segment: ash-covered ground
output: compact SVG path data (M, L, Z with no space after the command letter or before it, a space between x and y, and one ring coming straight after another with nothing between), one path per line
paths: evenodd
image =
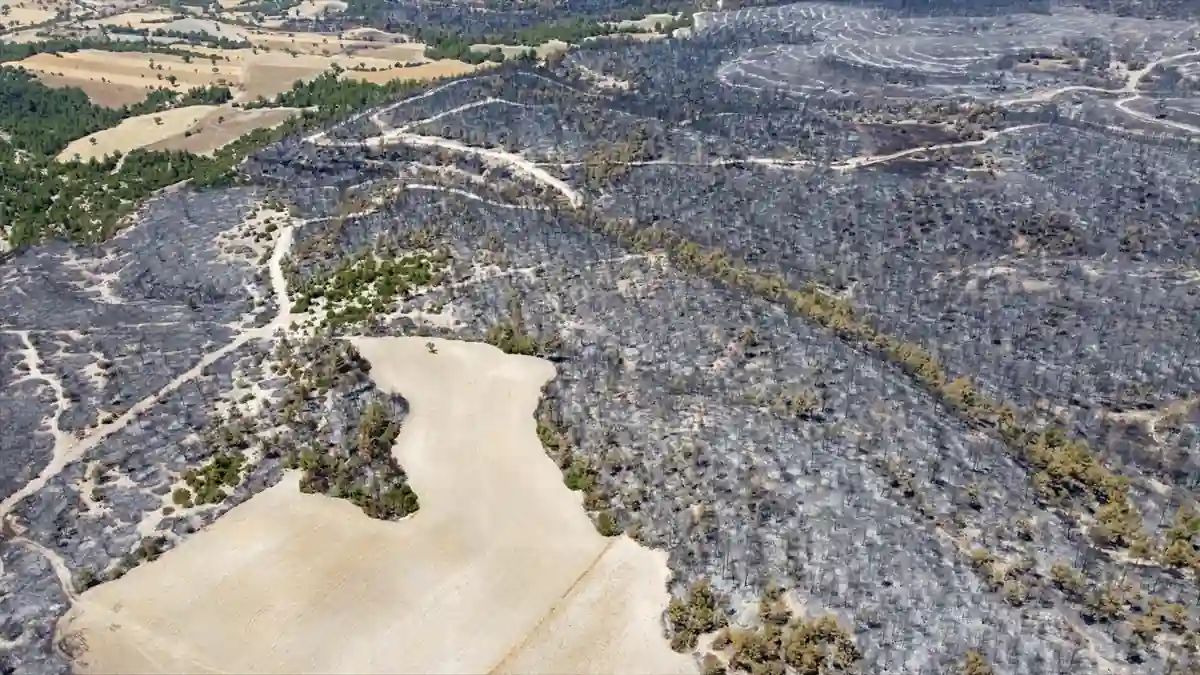
M17 672L60 672L74 644L56 644L52 627L74 595L156 555L278 478L299 446L342 446L367 402L380 399L337 336L432 334L481 340L554 359L558 370L537 417L562 442L550 450L600 526L669 552L675 595L707 580L736 624L770 584L783 587L807 616L834 615L859 650L853 673L952 673L975 651L1001 674L1180 673L1199 667L1200 457L1200 123L1191 117L1200 53L1192 23L1064 11L1049 15L927 16L808 3L698 15L692 36L648 43L596 41L549 67L508 66L444 84L259 153L242 168L254 187L160 195L120 237L92 251L52 245L20 254L2 267L3 512L0 653ZM728 671L803 672L766 656L752 664L742 643L731 652L699 642ZM239 452L237 478L213 487L214 468ZM189 470L200 470L186 502L175 497Z

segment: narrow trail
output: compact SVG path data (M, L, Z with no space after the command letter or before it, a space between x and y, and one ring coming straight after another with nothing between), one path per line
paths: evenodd
M758 157L747 157L743 158L724 158L707 161L685 161L660 159L613 163L622 166L666 166L707 167L711 168L749 164L765 166L785 171L798 171L809 170L816 166L815 162L804 160L792 160ZM565 169L586 166L587 161L558 163L548 162L538 162L538 166L552 166Z
M54 440L55 448L72 440L70 435L61 430L60 421L68 406L66 392L59 377L43 369L44 363L31 338L29 330L11 331L11 333L21 338L24 343L24 363L29 371L27 375L16 381L33 380L39 380L45 382L53 391L55 395L55 412L49 421L50 432Z
M404 189L444 192L461 196L467 199L489 205L497 208L513 210L526 210L545 211L547 207L516 205L490 200L466 190L432 184L414 183L404 184Z
M410 133L398 129L359 141L347 142L337 142L323 141L316 144L332 147L349 147L353 148L372 147L381 147L391 144L405 144L417 147L436 147L468 154L472 154L492 163L503 165L557 191L565 197L574 208L583 205L583 196L564 181L554 176L533 162L519 155L500 150L471 146L454 140L436 136L429 136Z
M327 140L330 132L358 121L367 118L381 130L387 129L388 125L382 119L382 115L397 109L403 106L432 96L447 89L478 79L478 76L474 76L452 81L423 93L396 101L381 108L364 110L351 116L336 124L328 129L316 132L305 137L303 141L307 143L324 144Z
M839 171L847 171L890 161L904 157L923 153L943 150L986 145L1001 135L1017 132L1040 126L1042 124L1024 124L998 130L988 130L983 132L983 138L966 141L937 144L908 149L885 155L862 155L829 165L833 169Z
M199 377L204 368L253 340L270 338L278 328L286 328L291 322L290 305L281 263L292 247L295 224L280 229L269 264L271 282L278 305L277 315L270 323L262 327L246 329L227 344L206 354L189 369L171 380L168 384L137 402L115 420L99 426L90 433L78 439L58 429L58 421L66 406L66 395L59 379L42 371L42 363L26 331L16 331L26 342L26 361L31 369L29 377L47 381L55 391L59 401L50 424L55 440L52 459L37 476L0 503L0 523L6 522L14 509L20 502L44 488L48 481L60 473L71 463L77 461L103 440L123 429L144 412L187 383ZM55 552L30 540L20 539L37 548L52 564L70 598L75 598L67 567L61 557Z
M1142 96L1136 95L1121 99L1115 102L1114 106L1121 112L1140 121L1150 124L1163 126L1193 134L1200 134L1200 128L1190 125L1165 119L1161 119L1147 113L1141 112L1128 107L1129 103L1142 99Z
M1114 106L1121 113L1148 124L1158 125L1194 134L1200 134L1200 127L1158 118L1152 115L1129 108L1128 104L1146 97L1137 91L1141 83L1156 67L1187 58L1200 56L1200 49L1173 55L1161 57L1150 62L1142 68L1128 71L1126 83L1121 87L1114 89L1084 85L1073 85L1037 92L1032 95L996 101L998 105L1007 106L1050 101L1062 94L1074 91L1083 91L1096 93L1117 95L1128 94L1115 102Z
M63 558L56 552L35 541L22 536L12 539L13 543L25 546L39 553L45 557L51 566L60 585L69 602L73 604L78 601L78 594L76 593L72 576Z

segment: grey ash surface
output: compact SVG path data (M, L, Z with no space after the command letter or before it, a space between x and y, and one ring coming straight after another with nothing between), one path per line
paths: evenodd
M1188 659L1178 634L1197 631L1195 572L1171 572L1092 545L1089 519L1037 500L1027 468L988 429L970 428L903 370L770 303L746 296L601 232L605 220L637 220L848 301L879 330L928 348L950 376L971 376L981 390L1084 438L1113 471L1127 477L1148 531L1161 542L1179 505L1195 498L1200 470L1200 405L1147 428L1120 414L1175 406L1200 392L1200 158L1191 140L1193 26L1179 21L1121 19L1066 9L1051 16L922 16L823 3L704 14L695 38L638 44L599 42L574 51L554 68L505 67L443 85L330 129L325 146L291 138L252 157L243 170L258 187L159 196L123 235L95 251L48 244L0 267L0 404L7 432L0 439L0 497L18 490L51 459L50 422L59 403L49 376L66 392L58 427L72 433L127 409L276 311L262 267L215 245L261 197L281 198L303 219L286 269L294 288L376 248L437 245L451 251L450 279L340 334L483 336L519 308L529 333L562 340L544 407L596 470L596 491L620 528L669 553L673 593L706 578L738 609L772 581L791 588L810 613L832 612L855 633L864 674L952 673L968 649L980 650L1000 675L1111 673L1164 675ZM362 376L284 412L292 383L266 366L278 342L245 343L96 445L12 509L13 520L79 577L109 575L145 544L139 525L171 545L279 478L287 448L343 447L364 405L378 395ZM20 673L64 669L48 630L67 603L44 556L7 536L1 543L0 608L21 608L3 628L2 659ZM162 513L179 474L215 456L199 437L231 422L215 403L242 396L252 381L272 395L250 425L261 458L221 504L185 513ZM1185 626L1139 644L1126 620L1097 620L1093 599L1119 582L1147 592L1123 605L1128 619L1150 614L1148 595L1187 609ZM1172 56L1141 80L1128 112L1117 106L1124 70L1095 64L1142 64ZM1055 587L1050 569L1063 561L1080 569L1090 585L1080 596ZM530 164L566 182L586 203L576 211ZM295 344L300 363L328 361L329 343ZM27 335L48 377L22 371ZM395 143L404 132L475 150ZM1060 86L1078 88L1042 102L1006 102ZM904 158L855 166L855 159L912 150ZM454 319L454 329L422 322L422 311ZM1001 561L995 569L978 564L980 549ZM109 283L109 295L87 289L97 280Z

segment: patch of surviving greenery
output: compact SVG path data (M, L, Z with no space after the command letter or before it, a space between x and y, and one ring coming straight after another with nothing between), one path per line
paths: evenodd
M375 399L365 407L360 418L354 445L349 448L326 451L310 448L300 453L298 464L303 473L299 487L305 493L321 493L332 497L346 499L362 509L369 517L386 520L396 520L416 512L420 506L417 496L407 484L407 475L394 458L392 445L400 431L400 424L391 419L384 404Z
M487 51L472 49L472 45L481 44L522 46L531 47L519 57L530 62L536 60L536 52L533 48L554 41L577 44L591 38L654 33L669 35L675 30L693 25L692 10L688 9L677 18L646 27L631 24L621 25L615 20L590 20L579 18L542 24L509 32L498 32L475 36L449 32L435 28L423 27L417 29L418 40L426 44L425 57L433 59L456 59L470 63L481 63L485 61L503 62L505 57L498 47Z
M582 492L584 506L600 534L606 537L617 536L622 532L613 513L609 508L610 494L600 485L596 466L586 455L576 452L568 432L547 397L543 396L536 413L536 432L541 443L549 456L557 465L562 472L565 485L573 491Z
M509 354L540 356L552 354L560 348L561 342L557 335L544 339L529 332L523 318L519 300L515 295L509 299L509 316L491 326L485 338L486 342Z
M323 325L331 328L360 323L392 309L398 300L407 299L417 288L440 285L450 258L449 252L443 249L431 252L417 251L401 252L389 247L365 251L344 260L339 267L329 274L311 278L298 291L293 308L294 312L308 312L317 301L326 309Z
M345 499L360 507L371 518L394 520L407 516L419 508L418 497L407 484L407 475L393 455L392 446L400 429L400 422L392 418L390 405L377 398L366 403L358 417L357 426L346 431L340 444L327 447L315 441L303 449L282 441L276 449L284 466L302 470L300 490ZM330 399L329 395L334 389L345 391L364 381L371 366L350 343L322 336L297 346L284 339L278 343L275 353L278 372L288 377L289 384L281 401L282 418L285 427L298 430L304 427L309 435L315 435L322 419L331 419L323 407Z
M784 597L784 589L772 585L765 589L760 598L757 620L752 627L730 626L723 600L717 596L705 580L690 587L687 598L673 598L667 612L672 648L683 653L697 648L701 636L711 635L712 639L702 662L705 675L718 675L728 672L754 675L791 672L800 675L828 675L851 672L862 656L850 635L834 617L827 615L809 619L795 616Z
M222 452L215 456L201 468L190 470L184 474L184 479L191 491L191 495L177 491L173 498L177 500L177 504L186 508L192 505L215 504L222 502L227 496L224 487L235 488L241 481L243 470L246 464L246 457L238 452Z
M247 454L258 441L252 430L252 424L246 418L236 417L225 422L208 427L202 434L199 442L203 447L215 449L215 453L202 467L186 471L182 476L186 486L178 488L171 494L174 505L184 508L208 504L220 504L228 495L227 489L233 489L239 485L248 466Z

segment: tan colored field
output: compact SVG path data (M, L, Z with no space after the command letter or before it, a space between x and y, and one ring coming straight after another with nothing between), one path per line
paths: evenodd
M50 87L75 87L84 91L92 102L98 105L114 108L138 103L145 99L147 94L147 88L102 82L98 79L82 79L59 76L43 72L37 74L38 80Z
M489 66L487 64L473 65L455 60L440 60L409 67L395 68L375 72L347 70L342 77L380 84L395 80L427 80L468 74Z
M346 9L347 4L341 0L304 0L295 6L288 9L288 15L294 18L311 18L341 12Z
M48 0L0 0L0 20L6 27L25 26L42 23L55 18L57 9L67 4Z
M242 95L238 96L238 100L254 100L261 96L268 99L284 91L291 89L297 80L308 81L320 75L325 70L307 66L286 67L272 66L250 65L245 68L241 85Z
M99 159L116 151L123 152L155 144L182 133L198 123L219 106L207 105L197 105L173 109L129 118L114 127L97 132L71 142L56 158L60 161L69 161L78 157L82 162L94 158Z
M359 49L354 52L355 56L381 59L404 63L417 63L427 61L424 55L425 45L420 43L405 43L403 44L390 44L386 46Z
M207 155L233 142L243 135L259 128L270 128L280 125L299 110L295 108L274 108L245 110L222 106L205 116L189 129L191 134L186 136L181 133L162 141L145 146L148 150L182 150L201 155Z
M617 22L616 26L620 28L635 27L647 31L655 31L657 25L666 26L676 19L677 15L665 13L647 15L641 19L637 20L628 20Z
M77 665L79 672L410 673L686 673L695 671L691 658L671 652L661 635L660 616L666 602L664 559L625 538L601 538L537 440L532 416L542 384L554 375L552 365L534 358L504 355L487 345L433 340L439 353L427 354L423 338L356 339L381 388L402 391L413 407L394 448L421 500L422 509L403 523L375 522L344 501L299 493L295 475L248 501L156 561L84 593L60 627L83 638L88 648Z
M369 27L362 27L344 31L343 35L349 39L353 39L380 42L388 42L392 41L403 42L410 42L410 37L404 34L398 33L392 33Z
M241 65L219 60L215 63L197 60L187 63L180 56L131 52L112 52L93 50L81 50L73 53L53 54L38 54L13 64L37 73L51 73L70 80L104 82L129 87L148 89L156 87L172 87L166 77L173 75L177 78L176 89L181 91L198 86L206 86L223 82L235 87L241 78Z
M247 38L252 45L281 51L290 50L303 54L326 55L335 55L355 48L379 46L370 42L359 40L338 39L336 35L299 32L262 32L250 34Z
M192 59L189 64L179 56L130 52L118 53L90 50L61 54L39 54L9 65L25 67L49 85L81 87L97 103L110 106L114 100L129 103L142 100L150 88L163 87L184 91L193 87L223 84L238 92L237 100L252 100L260 96L269 98L292 87L295 81L315 78L336 64L347 70L346 77L378 83L399 79L427 79L473 72L477 67L454 60L431 62L418 66L395 68L397 60L355 55L320 56L302 53L293 56L281 51L224 50L195 47L191 51L207 54L217 60ZM173 88L167 76L178 78ZM113 85L113 93L102 91L108 85Z
M150 11L132 11L101 18L84 21L84 25L89 27L108 26L120 26L134 28L159 28L172 19L180 16L180 14L166 11L154 10Z
M519 56L525 53L530 47L521 45L499 45L479 43L471 45L471 50L475 52L489 52L494 48L499 47L506 58ZM544 58L552 54L564 52L570 50L570 44L559 40L551 40L535 48L535 52L539 58Z

